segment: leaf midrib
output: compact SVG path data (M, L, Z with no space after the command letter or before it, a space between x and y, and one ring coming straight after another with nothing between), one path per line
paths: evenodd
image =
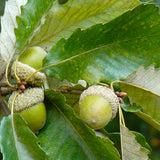
M160 36L160 34L154 34L156 35L151 35L140 37L138 37L126 40L119 41L113 42L113 43L100 46L86 51L73 56L60 61L59 62L50 64L43 67L43 69L46 69L50 67L62 64L68 61L74 60L73 59L78 57L89 53L103 48L117 44L118 44L131 41L139 39L147 38L151 37L155 37Z
M70 122L65 115L59 108L60 107L56 106L58 105L53 102L51 102L63 116L74 130L80 138L81 140L82 138L82 140L87 147L91 153L91 155L94 155L94 159L96 160L95 156L90 148L81 136L77 131L75 128Z
M93 17L96 17L101 14L106 13L106 9L107 10L111 11L110 12L115 10L109 10L109 6L107 7L102 11L92 15L93 16L87 17L87 19L85 17L79 21L78 20L73 23L72 24L67 26L67 25L62 25L67 27L65 27L63 28L57 32L53 32L53 34L48 35L50 36L45 37L37 42L36 43L32 43L32 46L37 45L46 41L48 41L53 37L66 30L70 28L75 26L79 26L79 23L80 23L82 22ZM56 31L58 27L59 28L60 25L61 27L61 23L64 21L62 20L55 29ZM64 17L63 18L64 20L67 15L66 13ZM66 11L68 12L71 7L68 7L70 8ZM119 16L123 14L122 12ZM81 25L80 28L84 28L85 27L81 27ZM126 12L129 11L128 9ZM108 3L110 3L109 0ZM115 0L114 4L116 2ZM44 33L43 35L45 35ZM54 41L53 42L54 44Z

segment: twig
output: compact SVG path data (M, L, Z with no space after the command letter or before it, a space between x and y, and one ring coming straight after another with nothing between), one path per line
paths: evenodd
M0 95L4 96L9 94L16 90L16 88L12 88L7 85L6 83L2 82L0 84ZM12 84L15 85L17 84Z
M5 116L8 116L9 114L8 109L7 111L6 107L3 102L1 98L0 99L0 105Z
M3 82L0 82L0 87L9 87L7 83ZM12 85L16 85L16 83L12 83Z
M16 88L4 87L0 87L0 95L5 96L11 93L16 90Z
M60 89L54 89L55 92L65 93L68 94L74 94L79 95L83 92L80 90L74 90Z
M15 88L5 87L1 87L3 86L1 82L0 84L0 95L5 96L11 93L17 89ZM74 94L79 95L83 92L80 90L74 90L60 89L54 89L55 93L56 92L67 94ZM6 86L5 84L4 86Z

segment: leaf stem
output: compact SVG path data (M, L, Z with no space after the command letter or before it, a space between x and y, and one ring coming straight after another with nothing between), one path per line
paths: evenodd
M119 113L120 125L123 124L125 127L125 122L122 110L120 106L120 104L118 105L119 109Z
M119 116L120 126L122 123L125 127L125 122L122 110L120 104L118 104L119 112ZM114 89L113 85L116 83L124 83L121 81L113 81L111 84L111 90L114 91Z
M10 64L11 61L13 56L11 56L9 60L7 65L6 69L5 73L6 71L5 75L6 79L6 83L9 87L14 88L16 87L10 83L8 79L8 72ZM14 49L13 53L14 53L16 49ZM13 55L13 54L12 53L12 55Z
M16 77L17 82L20 82L20 79L17 75L17 68L16 70L17 66L17 63L19 56L16 58L14 69L15 79Z
M19 92L17 93L16 94L13 99L11 109L11 113L13 119L14 109L14 105L16 98L20 93Z

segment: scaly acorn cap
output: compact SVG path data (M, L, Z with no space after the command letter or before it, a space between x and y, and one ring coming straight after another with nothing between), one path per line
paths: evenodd
M25 90L24 91L24 92L20 94L15 98L14 104L13 108L14 106L14 112L18 113L19 112L23 111L30 108L31 107L35 105L43 102L44 100L44 93L42 89L40 88L29 88ZM15 97L16 93L18 93L18 91L14 91L10 97L8 101L8 106L10 110L11 110L14 97Z
M110 88L100 85L93 85L91 86L85 90L83 92L80 97L79 101L79 105L81 105L81 104L86 97L89 96L94 95L98 95L103 97L109 102L112 109L112 119L115 118L117 113L119 101L117 96L115 94Z
M32 73L36 72L36 69L33 68L28 65L18 61L17 64L15 61L13 64L11 70L11 74L15 79L15 64L16 66L16 73L18 77L19 77L21 81L25 81ZM30 85L39 87L42 86L46 78L45 74L41 72L38 72L34 74L27 82L27 84L31 84Z

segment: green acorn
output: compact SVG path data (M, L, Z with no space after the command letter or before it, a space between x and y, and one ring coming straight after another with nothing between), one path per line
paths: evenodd
M42 67L44 57L45 57L47 53L46 53L44 49L38 46L35 46L31 47L25 50L23 54L19 57L19 61L25 64L27 64L32 67L36 69L38 69Z
M91 128L96 130L104 127L109 123L111 119L115 118L118 108L119 101L117 96L115 94L111 89L101 85L94 85L83 91L83 92L80 97L79 103L80 115L81 119L85 121Z
M19 58L19 61L17 62L18 63L14 62L11 69L11 73L12 77L16 78L15 75L15 69L17 75L20 79L20 81L26 81L26 79L32 75L34 72L35 73L30 79L27 82L27 84L38 87L43 85L44 82L46 78L45 74L41 72L38 72L36 73L35 74L36 70L41 68L43 63L43 60L46 54L46 53L43 49L43 48L36 46L32 47L31 47L26 50L25 51ZM16 68L15 66L16 65Z
M33 132L37 132L39 130L45 125L46 119L46 109L44 103L43 104L44 98L44 93L42 89L40 88L31 88L24 90L24 92L20 94L16 97L13 105L14 113L19 113L24 119L29 127ZM11 110L14 97L15 97L16 93L18 93L18 91L14 91L10 97L8 102L8 106L10 110Z

